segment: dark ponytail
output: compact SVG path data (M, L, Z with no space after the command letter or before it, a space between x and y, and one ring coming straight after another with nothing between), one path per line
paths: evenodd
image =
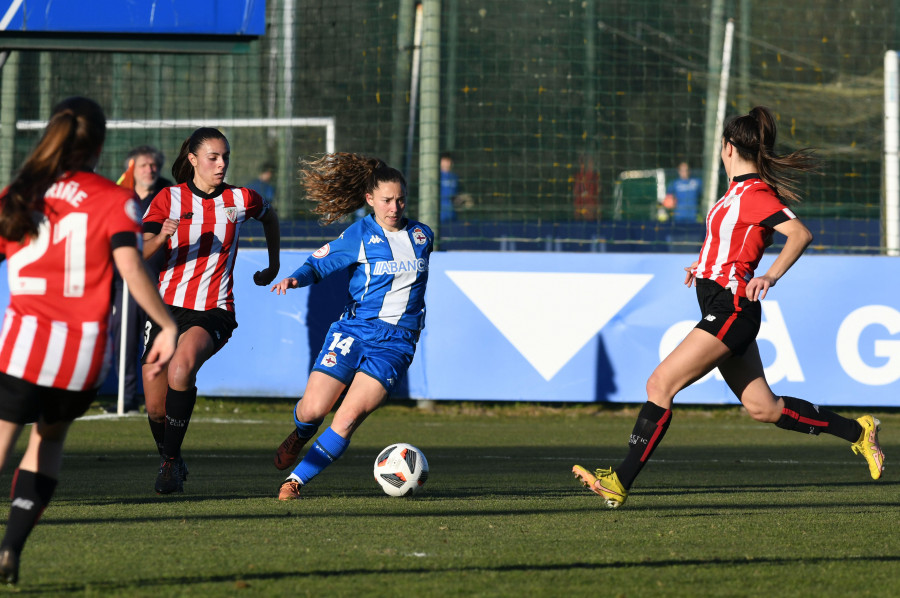
M0 236L15 241L21 241L27 236L35 237L38 232L38 222L33 215L43 210L43 196L48 188L67 171L92 170L105 140L106 120L101 107L95 101L82 97L69 97L55 106L41 139L25 161L20 170L9 186L0 208Z
M227 137L217 129L209 127L202 127L195 130L183 143L178 155L175 159L172 168L172 174L176 183L180 184L192 180L194 175L194 169L188 157L188 153L196 155L203 143L212 139L221 139L227 143Z
M775 118L767 107L757 106L752 109L749 114L733 118L726 123L723 132L723 141L731 143L740 157L754 163L761 179L769 185L783 202L799 202L800 198L797 192L798 183L792 172L817 172L820 164L810 149L804 148L785 155L779 155L774 152L777 130Z

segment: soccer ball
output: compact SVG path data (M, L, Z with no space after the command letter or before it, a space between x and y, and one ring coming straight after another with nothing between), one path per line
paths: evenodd
M414 446L404 443L396 443L385 448L378 456L374 465L374 476L376 480L386 494L397 497L407 496L418 492L427 480L429 470L427 461L423 453Z

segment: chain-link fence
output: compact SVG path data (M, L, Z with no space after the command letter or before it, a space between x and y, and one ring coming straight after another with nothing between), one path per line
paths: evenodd
M160 147L170 161L194 125L217 122L232 143L231 183L249 182L265 162L276 164L276 196L287 239L308 247L332 234L317 227L296 183L296 162L333 149L378 155L408 174L412 215L435 214L422 206L440 205L438 186L422 185L424 172L437 174L437 151L450 152L458 183L435 225L443 248L590 250L693 250L702 238L703 203L690 218L678 217L660 204L682 161L705 186L718 174L717 194L726 184L711 150L727 20L734 19L726 113L741 113L758 104L770 106L778 117L780 151L813 146L824 161L823 174L801 178L804 201L797 211L817 236L818 251L880 252L882 232L883 55L900 44L900 0L834 2L754 0L663 2L659 0L426 0L423 19L412 1L268 0L266 35L231 53L181 52L174 42L170 52L12 51L2 71L2 132L0 165L7 180L39 134L26 123L45 119L54 101L75 93L95 98L105 107L112 126L99 171L116 178L128 148L148 143ZM436 56L438 77L427 76Z

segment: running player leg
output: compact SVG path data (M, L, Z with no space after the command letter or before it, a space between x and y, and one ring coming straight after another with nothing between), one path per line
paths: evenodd
M14 476L11 495L11 504L5 534L0 544L0 574L7 583L16 583L18 579L18 567L19 557L27 539L53 495L59 475L62 459L64 441L71 422L65 421L48 424L42 418L33 425L26 451Z
M23 428L23 425L8 421L0 420L0 472L11 454Z
M648 400L642 407L628 443L628 453L620 465L614 469L599 469L592 475L583 467L576 465L572 471L582 484L603 497L611 508L619 507L625 500L632 484L663 438L670 424L672 415L671 406L676 393L705 375L731 354L730 349L713 335L703 330L694 328L687 336L657 367L651 375L646 385Z
M775 424L779 428L815 435L825 432L850 442L852 450L866 459L872 478L877 480L882 474L884 457L878 442L877 435L880 422L869 414L856 420L850 419L805 400L788 396L776 396L771 390L766 380L757 345L755 340L743 355L731 357L718 367L733 393L739 398L751 417L758 421Z
M164 452L165 428L165 401L168 388L168 375L165 369L156 377L149 379L146 373L149 366L143 366L142 370L145 401L149 426L161 459Z
M163 460L157 479L155 488L158 494L166 494L182 490L184 480L187 476L187 470L181 457L181 449L195 404L197 390L195 384L197 372L205 361L215 353L215 345L208 331L198 326L192 326L180 335L177 347L167 371L168 386L165 399L165 431L163 445Z
M300 497L300 487L311 479L342 453L348 443L334 434L332 429L328 428L318 437L301 462L282 483L279 493L279 500L292 500ZM332 409L347 388L344 382L319 371L312 371L302 398L295 408L295 419L304 422L321 421Z
M295 429L291 431L278 448L274 460L275 466L281 471L294 465L304 445L314 436L325 417L330 412L347 386L342 381L318 371L311 371L303 396L296 404L293 415Z
M340 406L334 416L331 426L319 435L300 463L285 481L279 496L282 501L298 497L299 486L307 483L342 455L349 445L351 436L367 416L383 404L387 397L387 392L382 383L368 375L360 372L356 374Z

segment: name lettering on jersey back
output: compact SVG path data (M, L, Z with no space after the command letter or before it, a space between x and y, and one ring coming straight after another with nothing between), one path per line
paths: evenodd
M424 272L428 270L428 262L421 258L416 260L400 260L376 262L373 271L373 275L396 274L410 272Z
M52 185L45 194L45 197L63 200L76 208L80 207L80 203L87 197L87 192L80 190L78 182L73 181L60 181Z

